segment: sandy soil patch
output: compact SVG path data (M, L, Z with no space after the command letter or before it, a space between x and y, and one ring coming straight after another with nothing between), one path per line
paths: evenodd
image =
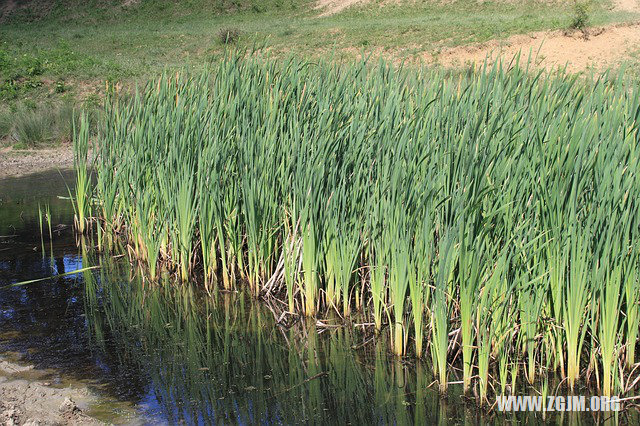
M438 53L426 52L413 58L428 63L437 63L446 67L462 67L472 64L493 63L500 59L508 63L520 53L521 63L529 61L536 68L553 69L564 66L570 73L590 70L599 71L615 67L627 60L634 59L640 51L640 22L632 23L613 25L601 28L591 28L584 31L543 31L513 36L503 40L494 40L484 43L466 45L445 49ZM320 17L338 13L356 4L364 4L372 0L318 0L314 9L321 10ZM640 14L640 0L614 0L613 9L620 11ZM381 54L387 57L389 52ZM395 56L392 52L390 56Z
M25 373L33 371L33 366L23 366L4 360L0 360L0 424L8 426L19 425L84 425L97 425L102 423L84 414L93 399L86 388L79 389L71 388L54 388L47 383L20 377Z
M10 148L0 148L0 178L20 176L36 172L52 169L70 169L73 165L73 154L71 145L64 145L51 149L27 150L14 150Z
M635 12L639 12L640 10L640 4L638 0L615 0L614 3L614 9L622 11Z
M592 69L601 70L618 65L623 61L630 59L640 44L640 23L635 23L596 29L591 29L585 33L578 31L567 33L563 31L537 32L524 35L513 36L505 40L457 47L443 51L435 58L436 62L449 67L463 66L472 63L483 63L486 59L491 63L500 58L509 61L517 55L521 54L521 62L531 59L536 68L544 68L551 69L566 66L568 71L575 72Z
M314 9L321 11L320 17L332 15L340 12L345 9L358 3L368 2L370 0L318 0L315 4Z
M375 0L317 0L314 7L315 10L321 11L319 17L329 16L340 12L356 4L364 4L373 2ZM411 2L419 1L421 0L376 0L376 3L380 5L381 7L389 4L406 3L410 5ZM451 0L430 0L433 1L453 1ZM620 0L623 1L634 1L632 0ZM479 0L477 1L481 2L484 0Z

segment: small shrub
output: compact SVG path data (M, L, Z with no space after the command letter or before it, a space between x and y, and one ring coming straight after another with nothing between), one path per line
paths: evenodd
M56 92L54 93L63 93L66 91L66 87L64 81L60 81L62 80L56 82L54 91Z
M219 39L222 44L233 44L237 42L239 38L240 34L240 30L233 28L224 28L219 31L218 35Z
M13 99L17 98L20 90L20 86L13 80L7 80L0 82L0 99Z
M588 26L589 22L589 5L585 2L577 1L574 3L572 20L569 28L580 30L584 30Z

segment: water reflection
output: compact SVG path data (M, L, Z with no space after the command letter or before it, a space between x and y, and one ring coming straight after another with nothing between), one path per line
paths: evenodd
M436 422L440 412L427 408L439 406L436 392L427 390L429 371L422 366L408 367L390 359L382 339L376 344L362 346L364 335L340 327L319 333L314 325L300 325L286 330L277 325L271 312L239 295L215 294L212 299L199 294L191 286L146 288L138 277L125 284L117 284L104 268L99 276L86 279L88 323L103 354L116 350L129 371L142 372L149 381L147 394L143 398L150 413L173 422L200 423L337 423L370 424ZM104 342L114 342L116 347L110 347Z
M148 286L123 259L93 252L88 241L78 247L71 231L64 227L42 251L37 223L37 204L56 205L67 189L59 178L57 188L25 194L7 193L13 186L0 183L0 235L14 235L0 241L0 324L0 352L14 351L39 368L54 368L58 377L71 377L89 385L93 390L133 403L149 422L200 424L232 423L247 424L281 423L286 424L412 424L543 423L539 413L484 417L473 404L467 405L455 385L446 399L439 398L434 388L430 366L412 360L405 362L388 355L387 336L372 336L366 327L322 327L312 323L295 322L290 328L278 324L271 309L240 294L216 293L209 297L190 285ZM23 280L51 276L98 264L100 269L17 287L1 288ZM588 424L595 422L590 415L575 413L555 416L555 421ZM72 224L72 209L62 206L53 208L54 224ZM21 192L38 185L21 184ZM57 181L39 176L36 181Z
M53 226L68 223L68 218L72 216L73 209L67 198L69 193L67 187L73 190L74 174L69 170L62 171L49 171L22 177L0 179L0 236L16 235L13 241L23 243L34 241L39 241L38 206L50 206ZM0 251L0 255L4 252Z

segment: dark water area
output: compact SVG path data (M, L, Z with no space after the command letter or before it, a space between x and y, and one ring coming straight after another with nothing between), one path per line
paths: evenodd
M68 197L67 183L72 184L74 175L70 172L49 172L22 178L11 178L0 180L0 286L22 281L62 274L79 268L82 263L69 225L72 221L73 211L69 201L58 197ZM0 290L0 350L14 350L24 352L28 361L40 366L39 357L44 358L62 366L66 363L72 365L72 357L67 357L64 353L83 352L76 343L76 336L69 335L77 332L82 319L82 284L71 276L41 283ZM46 239L41 238L39 210L43 211L48 205L51 212L51 225L53 241L49 241L48 230ZM38 348L47 353L41 355ZM54 361L57 353L60 360ZM16 336L10 340L5 336ZM46 244L43 252L43 240Z
M325 327L329 318L321 324L299 321L282 327L269 306L241 294L205 294L197 287L170 283L150 288L123 258L94 252L89 241L77 241L72 231L73 214L66 186L74 181L71 173L49 172L0 182L0 356L9 354L37 368L51 371L52 381L85 385L103 400L88 413L108 422L125 423L133 420L123 415L124 406L135 413L136 422L170 424L483 424L507 423L544 424L540 413L485 416L474 404L460 396L460 385L453 385L447 398L438 396L429 365L410 359L405 361L389 356L386 336L373 336L367 327ZM595 423L593 416L577 413L566 413L546 418L558 422ZM18 286L7 286L23 281L66 273L90 266L101 268ZM46 223L41 237L38 210L47 206L51 212L52 241Z

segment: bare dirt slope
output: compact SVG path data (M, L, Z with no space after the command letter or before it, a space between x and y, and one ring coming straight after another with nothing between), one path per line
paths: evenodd
M326 16L338 13L347 8L358 3L366 2L370 0L318 0L314 8L317 10L321 11L320 16Z
M486 43L462 46L446 50L436 57L429 56L428 60L433 60L445 66L460 66L472 63L493 62L499 59L511 61L516 55L520 54L521 62L530 60L535 67L549 69L564 67L571 72L590 70L601 70L612 67L632 58L640 52L640 22L628 24L614 25L601 28L591 28L584 31L547 31L513 36L504 40L496 40ZM614 7L617 11L632 13L640 13L640 0L614 0Z
M482 44L462 46L446 50L436 57L431 59L445 66L452 67L461 66L472 63L493 62L500 58L508 62L520 53L522 63L530 59L534 67L551 69L565 66L569 72L585 71L590 69L597 70L613 67L628 59L640 49L640 23L626 25L614 26L591 30L585 33L578 31L567 33L562 31L542 32L513 36L505 40L488 42Z
M435 62L447 67L459 67L474 63L479 64L486 60L491 63L499 59L510 61L520 53L522 63L531 59L532 64L537 68L553 69L559 67L566 67L569 72L578 72L592 69L597 71L616 66L640 53L640 22L631 24L613 25L601 28L592 28L584 31L545 31L513 36L503 40L494 40L484 43L467 45L446 49L438 54L426 53L423 58L430 63ZM367 3L372 0L318 0L315 7L320 13L320 17L338 13L354 5ZM623 12L640 14L640 0L614 0L613 9Z
M640 12L640 4L638 0L615 0L614 5L615 9L622 11L635 12Z

